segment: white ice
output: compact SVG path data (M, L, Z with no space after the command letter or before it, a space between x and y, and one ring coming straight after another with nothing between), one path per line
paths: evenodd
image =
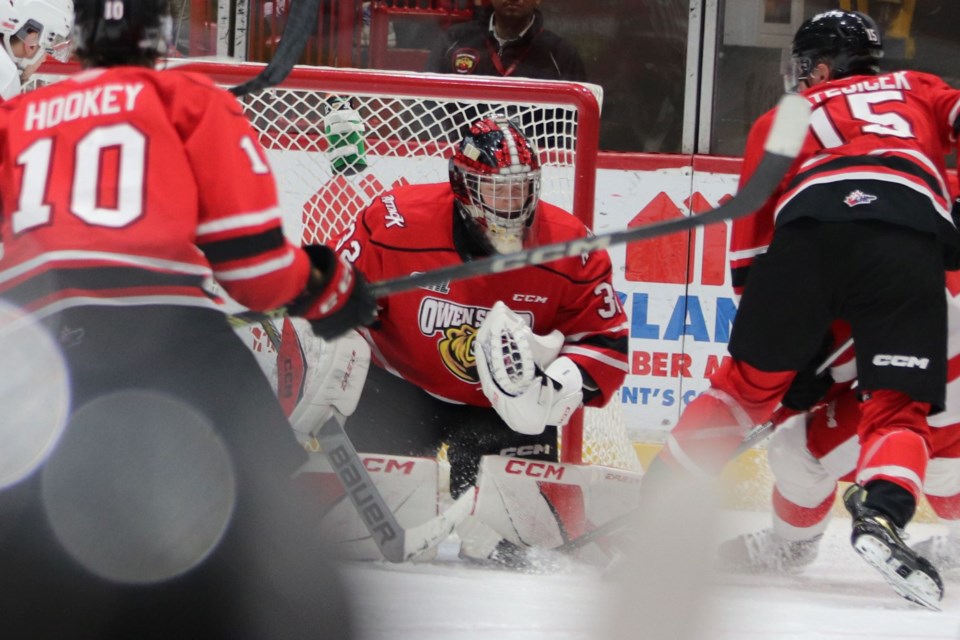
M625 638L648 640L951 640L960 639L960 571L943 574L946 592L940 613L904 601L849 547L850 520L840 517L830 522L817 559L802 575L776 577L716 575L704 568L695 583L708 586L699 599L697 589L671 584L669 576L644 575L642 568L632 567L626 582L585 564L565 560L538 573L522 573L471 566L457 561L454 543L444 543L438 561L426 565L373 563L345 564L345 575L354 595L354 614L359 640L567 640ZM717 527L717 539L768 526L769 514L750 512L723 512ZM939 524L910 524L910 542L944 532ZM688 617L694 632L681 637L657 621ZM675 590L667 599L672 605L662 606L663 590Z

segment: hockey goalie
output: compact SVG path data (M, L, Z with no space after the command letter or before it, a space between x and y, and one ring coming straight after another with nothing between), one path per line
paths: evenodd
M501 455L483 456L475 487L470 487L470 505L454 516L464 558L487 558L499 547L498 564L533 569L539 555L528 550L556 548L587 530L637 507L641 473L592 465L574 465L519 457L507 450ZM275 389L298 440L310 453L310 459L297 475L327 508L322 524L327 539L337 541L346 559L375 560L384 558L370 532L318 444L316 433L331 417L347 421L359 404L370 363L370 348L362 336L354 332L331 342L314 337L307 323L297 319L286 318L237 328ZM450 500L448 466L435 457L359 453L362 463L399 525L409 530L437 518ZM523 321L503 310L495 313L486 333L504 331L504 323L519 331ZM556 336L548 340L534 340L538 363L556 358ZM436 557L438 540L431 540L414 560L423 561ZM480 367L490 389L498 388L485 361ZM519 407L525 415L533 413L532 407Z

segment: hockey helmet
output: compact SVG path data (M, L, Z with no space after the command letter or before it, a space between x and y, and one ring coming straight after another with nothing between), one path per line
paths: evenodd
M70 39L74 18L74 6L72 0L0 0L0 34L4 35L3 44L7 53L21 71L40 60L45 54L49 54L64 63L70 56ZM14 54L12 47L14 38L31 43L31 37L35 37L38 48L31 57L21 57Z
M480 234L497 253L508 253L522 249L526 230L532 224L540 193L540 163L537 149L513 121L499 115L475 121L469 128L449 163L449 173L457 208L471 230Z
M790 53L783 70L788 91L794 91L801 81L807 79L817 64L822 61L828 63L831 69L831 80L856 74L875 75L880 71L879 62L883 55L883 48L879 29L874 20L865 14L854 11L832 10L817 14L803 23L795 34Z
M168 0L76 0L76 19L74 29L74 40L78 56L90 65L100 67L127 65L150 65L159 57L165 55L172 40L172 23Z

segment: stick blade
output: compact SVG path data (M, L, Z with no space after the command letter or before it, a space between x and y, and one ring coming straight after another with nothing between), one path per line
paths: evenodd
M452 506L435 518L405 531L403 561L412 560L429 550L434 548L450 536L456 527L472 512L475 501L476 488L471 488L458 498Z

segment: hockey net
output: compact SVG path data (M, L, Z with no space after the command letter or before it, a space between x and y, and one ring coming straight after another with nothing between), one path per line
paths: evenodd
M386 190L408 183L436 183L448 180L448 161L467 124L484 115L500 113L516 120L539 149L542 168L542 199L567 209L591 227L592 223L602 91L594 85L506 78L462 78L457 76L318 67L296 67L281 85L241 98L249 118L258 131L276 176L286 232L306 243L328 242L347 227L374 197ZM563 460L637 469L636 455L615 406L604 410L586 410L587 418L567 428L561 447ZM264 65L202 61L177 61L182 68L207 74L222 86L236 86L258 73ZM333 121L348 108L364 123L362 136L338 137ZM342 167L331 161L339 144L357 144L357 153L350 153ZM58 75L40 75L42 84L58 80Z

